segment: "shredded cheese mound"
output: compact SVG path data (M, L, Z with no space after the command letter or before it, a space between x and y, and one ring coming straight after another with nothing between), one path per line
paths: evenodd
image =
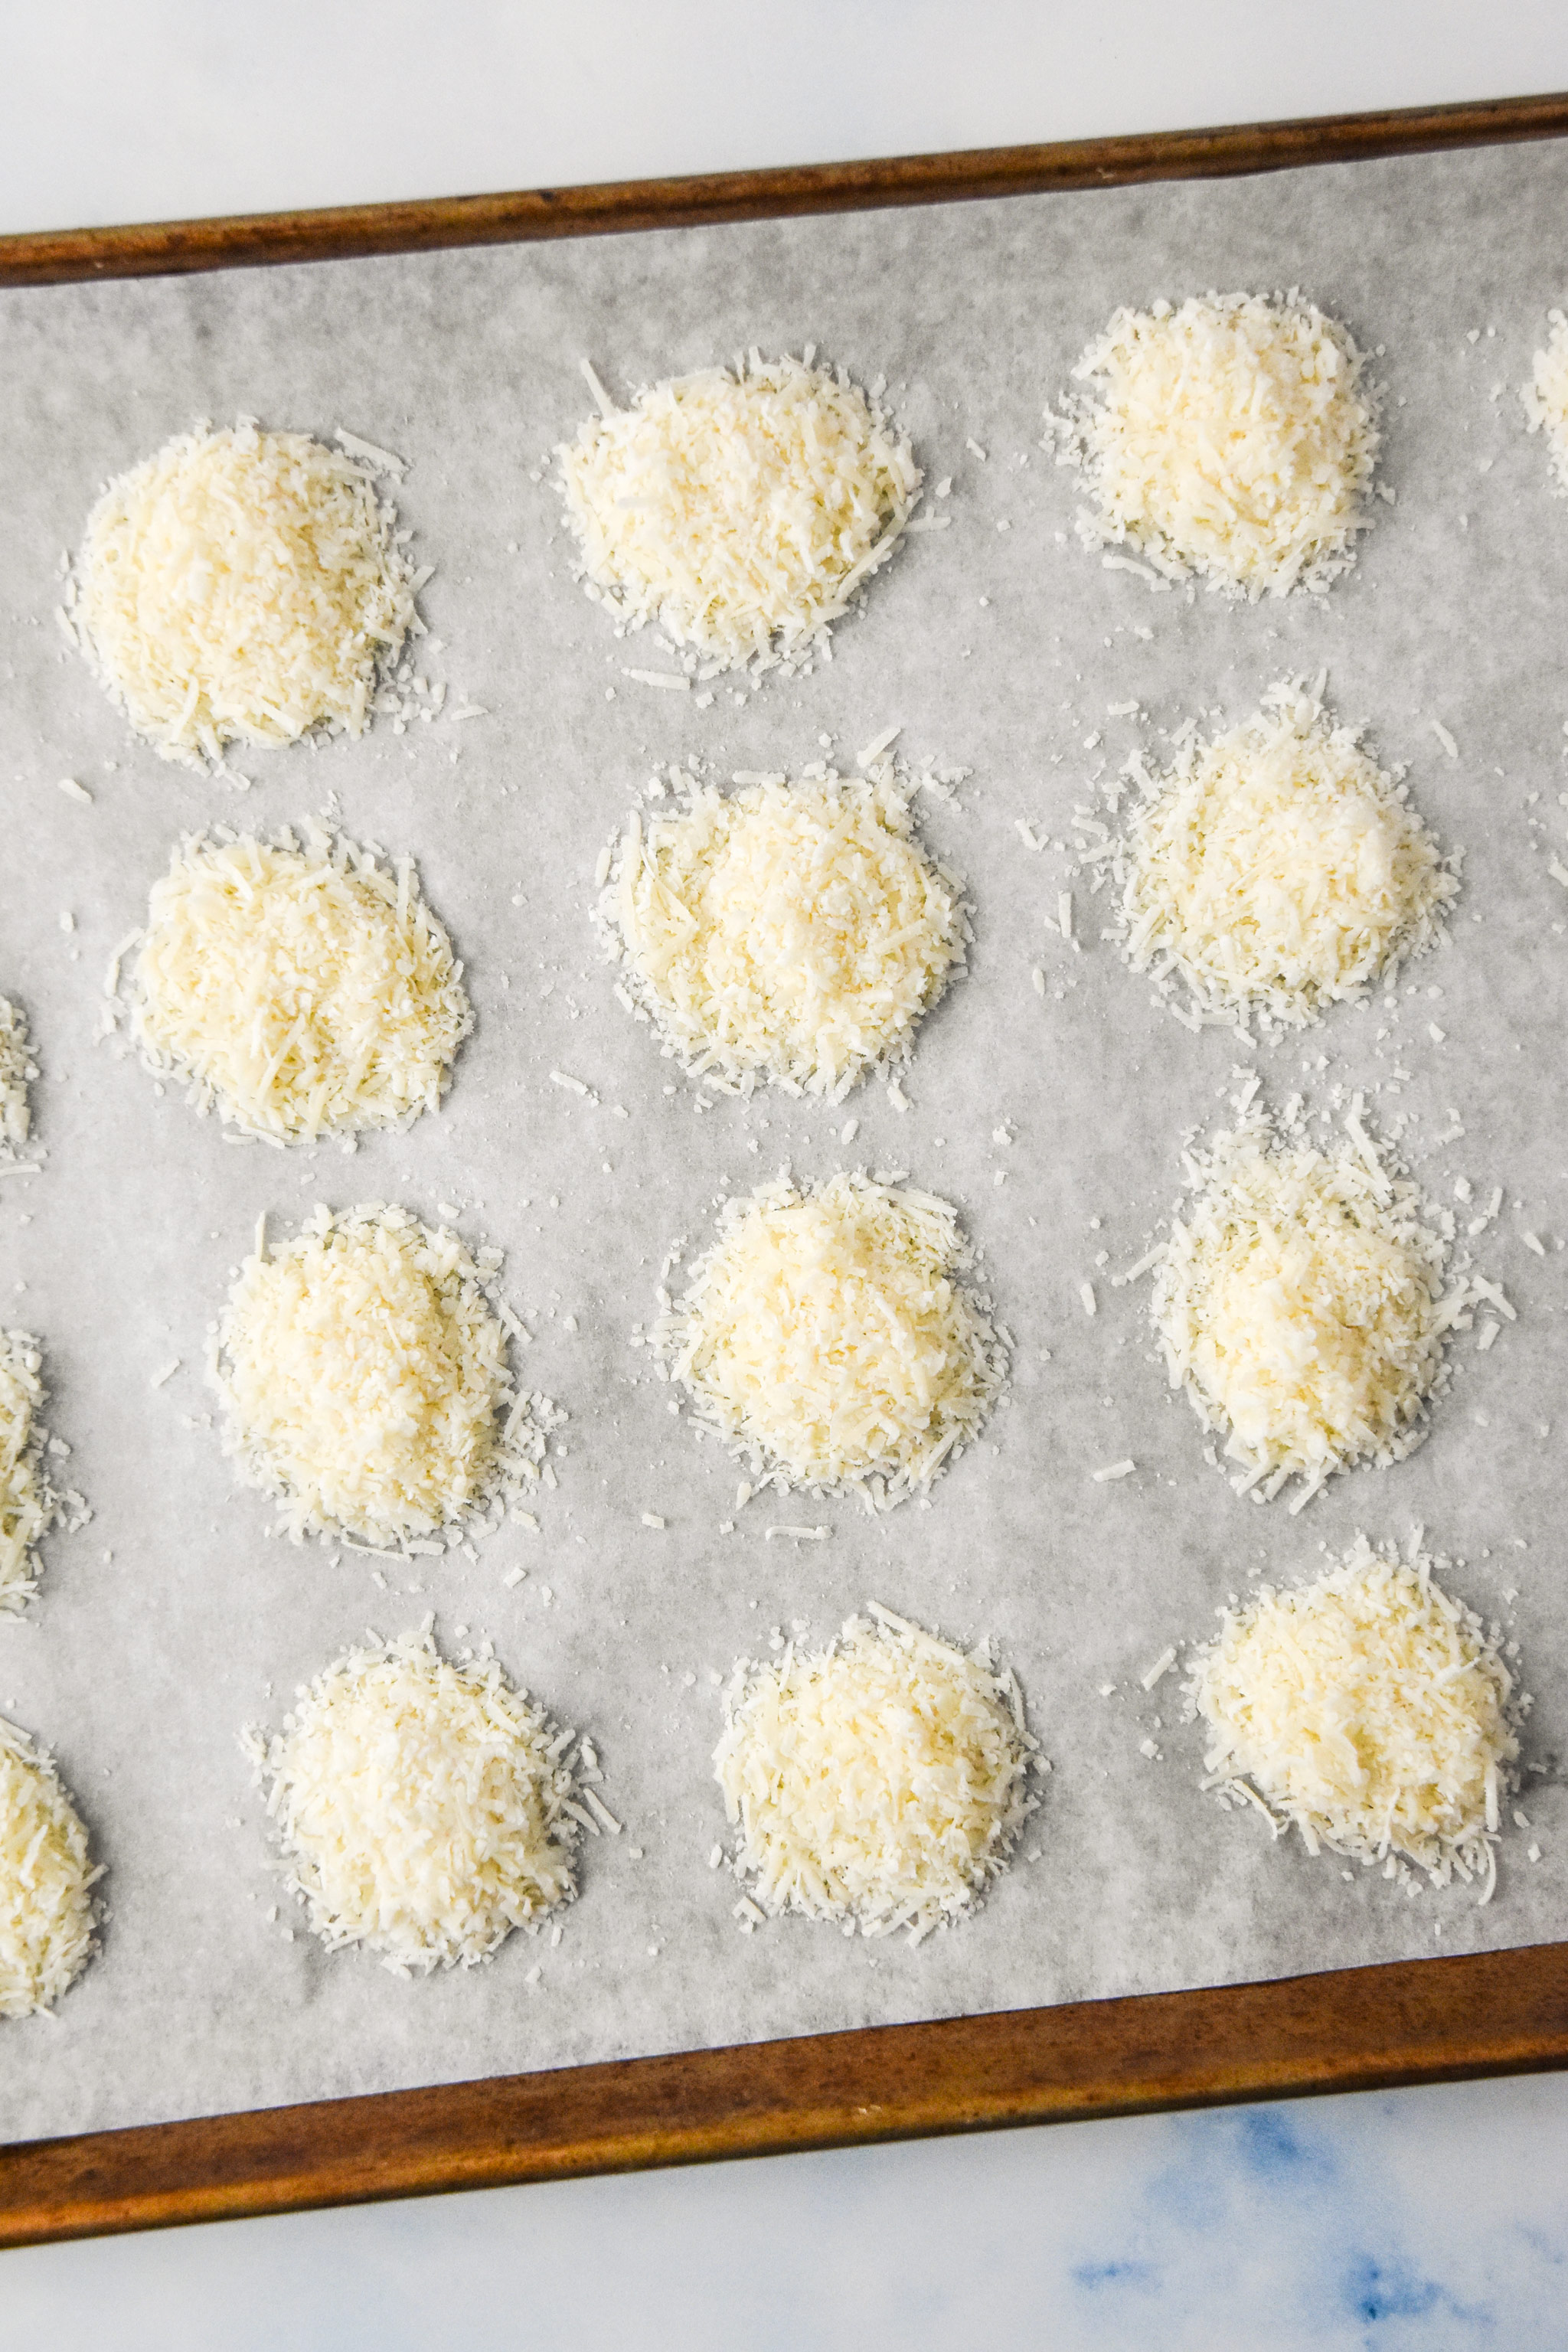
M0 1330L0 1613L18 1613L37 1590L35 1548L56 1523L77 1524L72 1508L80 1505L79 1496L56 1493L43 1464L50 1440L39 1416L47 1395L40 1375L42 1360L38 1340L22 1330Z
M1364 1459L1385 1465L1412 1452L1426 1433L1421 1415L1440 1371L1450 1307L1442 1297L1445 1244L1421 1223L1416 1189L1387 1172L1369 1145L1328 1154L1305 1143L1277 1143L1267 1118L1257 1113L1187 1163L1194 1197L1184 1219L1176 1216L1156 1267L1151 1309L1173 1387L1182 1383L1205 1428L1227 1433L1226 1455L1240 1466L1238 1491L1258 1486L1269 1497L1297 1474L1315 1488L1331 1473Z
M1301 587L1320 593L1353 561L1353 539L1370 521L1363 503L1378 446L1373 401L1362 378L1363 361L1346 329L1291 293L1273 299L1244 294L1188 299L1178 310L1162 300L1148 312L1120 309L1072 373L1093 391L1070 404L1066 417L1047 416L1061 461L1085 466L1098 510L1079 518L1079 534L1089 547L1131 544L1167 580L1202 574L1210 586L1255 596Z
M267 1806L289 1866L289 1891L303 1895L310 1927L330 1951L363 1944L399 1977L488 1961L515 1927L531 1927L575 1895L572 1851L578 1825L570 1806L574 1783L560 1755L569 1745L487 1654L455 1664L440 1656L429 1627L381 1646L353 1648L300 1692L279 1735L249 1729L241 1738L268 1789Z
M184 838L153 891L130 990L132 1032L155 1075L188 1083L198 1109L213 1107L242 1132L291 1143L329 1133L405 1124L438 1103L458 1046L473 1022L447 932L422 900L411 860L387 873L370 852L307 825L303 850L287 830L277 840Z
M1568 320L1560 310L1549 312L1550 333L1545 347L1534 355L1531 382L1523 388L1522 396L1529 429L1532 434L1545 427L1555 479L1554 487L1560 493L1568 494Z
M907 801L891 782L866 784L832 778L787 785L768 781L728 795L694 782L689 805L673 817L651 819L646 839L636 811L617 842L619 866L601 906L605 926L630 992L691 1074L726 1090L750 1094L760 1078L838 1102L872 1065L908 1056L916 1025L964 961L966 927L961 883L931 861L912 832Z
M1440 1589L1432 1560L1416 1548L1409 1562L1358 1536L1350 1554L1301 1589L1276 1590L1265 1583L1244 1609L1222 1609L1220 1635L1195 1658L1188 1698L1210 1728L1205 1785L1260 1801L1279 1833L1294 1822L1311 1854L1324 1848L1396 1873L1395 1856L1413 1862L1438 1885L1480 1877L1489 1896L1496 1872L1491 1842L1500 1826L1500 1800L1519 1752L1510 1674L1476 1616Z
M102 1871L90 1861L87 1832L47 1754L37 1748L22 1730L0 1717L0 2017L17 2019L53 2006L69 1987L96 1949L97 1906L90 1891Z
M25 1014L7 1000L0 996L0 1163L13 1164L20 1159L29 1139L30 1112L26 1087L39 1076L29 1042Z
M840 1171L802 1193L784 1172L752 1195L725 1203L715 1244L693 1268L687 1294L656 1328L653 1339L688 1391L700 1423L716 1429L780 1490L801 1486L858 1493L872 1508L888 1507L929 1486L940 1469L979 1431L1005 1376L1004 1343L958 1276L970 1258L952 1205L930 1193L880 1184L860 1171Z
M280 1525L297 1541L307 1532L350 1533L377 1547L463 1528L483 1512L498 1524L507 1500L535 1477L554 1410L544 1398L515 1394L507 1360L507 1325L488 1299L489 1279L454 1233L426 1227L405 1208L368 1202L336 1215L321 1206L293 1239L249 1255L226 1299L211 1370L226 1411L226 1445L249 1483L280 1497Z
M1246 722L1206 743L1189 738L1172 773L1153 780L1123 842L1128 867L1121 909L1128 959L1137 971L1173 962L1203 1013L1253 1006L1287 1025L1304 1025L1331 1003L1361 1000L1373 982L1391 981L1401 961L1443 937L1442 916L1458 886L1431 835L1406 803L1405 784L1380 770L1350 728L1331 723L1317 698L1282 680Z
M908 441L849 379L788 356L765 362L755 350L735 372L719 367L640 389L630 406L591 419L556 452L568 520L580 543L587 582L624 623L657 622L676 647L690 647L718 669L797 663L818 646L873 572L889 558L909 520L922 479Z
M1016 1832L1038 1801L1026 1793L1026 1772L1038 1743L1026 1732L1016 1680L995 1674L984 1653L967 1654L874 1604L870 1618L850 1618L837 1642L818 1654L799 1654L792 1644L775 1664L739 1663L725 1696L725 1728L713 1759L729 1820L741 1828L734 1864L769 1915L794 1912L874 1937L907 1927L912 1942L964 1916L1004 1866Z
M109 485L87 522L78 612L93 660L134 727L165 756L193 765L221 761L225 745L237 739L262 748L289 744L320 726L360 735L368 720L378 664L395 656L415 618L412 575L395 540L395 514L378 500L370 471L307 435L262 431L244 418L233 428L197 426Z

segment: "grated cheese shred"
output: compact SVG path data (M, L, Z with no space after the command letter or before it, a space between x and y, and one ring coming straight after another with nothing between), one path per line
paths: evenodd
M1558 493L1568 495L1568 320L1560 310L1549 312L1550 333L1544 348L1534 353L1531 382L1523 388L1522 398L1529 429L1532 434L1544 428Z
M1072 372L1090 390L1046 420L1059 462L1084 467L1096 508L1079 517L1079 535L1089 548L1132 546L1164 582L1201 575L1210 587L1255 597L1302 588L1320 593L1354 561L1354 538L1371 520L1364 503L1378 445L1373 400L1363 379L1363 359L1347 331L1292 291L1275 298L1211 293L1174 307L1162 299L1148 312L1120 309Z
M0 1330L0 1614L18 1614L37 1590L36 1548L57 1523L72 1529L84 1524L89 1514L81 1497L71 1489L56 1492L45 1465L46 1454L53 1448L64 1452L63 1442L50 1438L39 1417L47 1394L41 1380L42 1358L38 1341L24 1330Z
M1155 1272L1151 1310L1173 1386L1184 1385L1204 1427L1226 1433L1226 1457L1238 1466L1237 1487L1271 1496L1294 1475L1312 1491L1331 1473L1363 1460L1385 1465L1412 1452L1426 1433L1422 1414L1442 1369L1444 1243L1421 1223L1416 1189L1384 1168L1363 1129L1336 1153L1277 1140L1266 1114L1256 1111L1189 1162L1194 1198L1184 1217L1176 1216Z
M1223 1609L1218 1638L1195 1654L1187 1701L1209 1727L1205 1784L1258 1803L1279 1835L1294 1823L1310 1854L1327 1849L1394 1874L1396 1856L1446 1886L1454 1875L1492 1890L1501 1794L1512 1784L1519 1748L1512 1677L1478 1617L1442 1591L1431 1559L1413 1546L1409 1561L1358 1535L1350 1554L1297 1590L1262 1585L1245 1607Z
M329 1951L363 1944L398 1977L489 1961L514 1927L533 1928L574 1896L574 1783L553 1726L487 1654L453 1663L440 1656L428 1622L420 1633L345 1653L302 1691L277 1735L248 1727L240 1741L255 1765L286 1866L289 1890L303 1898L309 1925Z
M29 1040L26 1018L20 1009L0 996L0 1164L17 1165L28 1145L31 1122L27 1088L39 1076Z
M732 370L717 367L641 389L626 410L608 405L557 450L560 487L591 592L634 629L654 621L677 648L689 648L719 669L800 666L818 647L873 572L890 557L910 518L921 480L907 439L849 379L789 356L765 362L755 349Z
M629 993L689 1073L723 1090L748 1094L761 1079L837 1103L874 1065L908 1060L916 1026L964 962L968 926L960 882L929 858L912 831L907 800L891 780L864 783L830 775L823 781L757 783L727 795L692 782L689 803L674 816L651 819L646 835L635 811L615 845L616 865L601 903L601 920Z
M248 1483L279 1497L279 1527L296 1542L308 1533L349 1534L374 1547L397 1547L500 1516L504 1504L538 1477L549 1428L563 1417L545 1397L514 1393L505 1320L490 1293L491 1280L451 1230L431 1230L403 1208L372 1202L336 1214L321 1206L292 1240L259 1246L244 1263L225 1307L210 1371L226 1408L225 1444Z
M415 620L413 575L397 544L395 512L378 500L371 471L307 435L262 431L244 418L215 432L203 422L109 485L89 520L80 562L81 589L75 612L90 657L133 727L165 757L194 766L221 762L225 745L237 740L259 747L283 746L321 727L358 736L368 723L378 666L393 660Z
M700 1426L716 1429L760 1477L782 1490L797 1487L857 1494L872 1509L887 1508L928 1487L939 1472L980 1430L1006 1375L1005 1344L960 1276L971 1258L951 1204L926 1192L879 1183L862 1171L839 1171L803 1193L785 1172L751 1195L725 1202L715 1244L692 1269L686 1295L654 1326L653 1343L688 1392Z
M17 2019L54 2007L95 1952L98 1906L90 1891L103 1869L91 1864L87 1832L52 1760L13 1724L0 1717L0 2017Z
M870 1938L906 1929L912 1942L967 1915L1005 1866L1015 1838L1039 1801L1026 1793L1026 1773L1038 1744L1026 1729L1015 1680L995 1674L984 1653L966 1654L873 1603L869 1617L850 1618L837 1642L818 1654L798 1654L792 1643L777 1663L739 1662L724 1696L725 1727L713 1759L730 1822L741 1828L734 1867L766 1916L794 1912Z
M1119 847L1127 869L1121 910L1124 951L1133 970L1176 969L1202 1013L1251 1007L1287 1025L1303 1026L1333 1003L1363 1001L1374 982L1392 981L1402 961L1438 942L1458 882L1394 778L1379 769L1352 730L1331 722L1316 696L1282 680L1246 722L1205 743L1189 736L1171 773L1151 779Z
M423 900L409 860L388 872L369 850L306 824L302 849L288 830L274 839L185 837L150 895L147 922L127 987L131 1032L155 1076L186 1084L198 1111L212 1109L241 1132L287 1143L407 1123L437 1107L473 1018L447 933Z

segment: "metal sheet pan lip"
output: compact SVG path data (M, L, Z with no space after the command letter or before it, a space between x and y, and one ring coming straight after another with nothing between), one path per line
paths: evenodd
M0 2153L0 2247L605 2173L1256 2100L1396 2087L1557 2068L1568 2063L1568 1943L1209 1988L858 2029L282 2106L18 2144ZM1353 2049L1342 2032L1348 2015L1359 2027Z
M0 287L18 287L451 249L469 247L1088 189L1155 181L1224 177L1568 135L1568 91L1413 108L883 158L177 221L41 231L0 236Z

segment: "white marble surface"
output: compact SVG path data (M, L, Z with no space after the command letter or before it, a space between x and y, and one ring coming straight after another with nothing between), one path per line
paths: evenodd
M1568 2076L1046 2131L481 2195L10 2254L0 2274L5 2339L148 2347L445 2348L484 2332L503 2342L686 2347L922 2342L983 2324L990 2345L1205 2352L1568 2347ZM749 0L678 0L662 9L596 0L564 10L453 0L442 10L280 0L264 16L172 0L127 10L80 0L8 21L0 114L0 229L167 216L1093 133L1568 87L1568 21L1558 0L1477 8L1468 0L1287 0L1262 13L1247 0L1112 0L1083 13L1004 0L978 13L948 0L807 0L786 18Z
M1563 2305L1568 2112L1561 2077L1106 2123L519 2189L7 2254L0 2270L6 2344L102 2343L116 2352L465 2352L471 2343L631 2352L808 2352L808 2347L970 2345L998 2352L1559 2352L1568 2340Z

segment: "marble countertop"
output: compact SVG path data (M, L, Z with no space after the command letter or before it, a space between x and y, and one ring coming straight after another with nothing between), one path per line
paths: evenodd
M120 2352L204 2346L444 2352L484 2333L507 2344L797 2347L820 2343L923 2343L979 2323L990 2346L1110 2352L1330 2352L1365 2346L1451 2352L1568 2347L1568 2075L1099 2124L466 2196L9 2253L1 2271L6 2341L100 2342ZM592 0L567 11L459 0L440 10L281 0L264 17L174 0L131 11L79 0L8 23L0 144L0 230L166 217L964 146L1475 98L1568 87L1568 16L1551 0L1510 0L1482 14L1463 0L1284 1L1198 0L1182 13L1138 0L1073 12L1005 0L975 13L947 0L803 0L785 23L752 0L674 0L663 10Z

